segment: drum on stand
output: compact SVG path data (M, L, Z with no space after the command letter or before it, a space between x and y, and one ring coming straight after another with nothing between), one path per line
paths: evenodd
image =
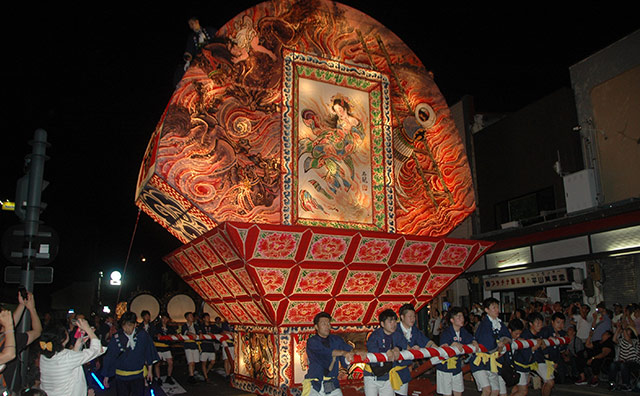
M169 316L173 322L186 322L184 316L186 312L196 312L196 304L193 298L186 294L176 294L168 300L167 305L167 312Z
M142 322L141 315L141 311L149 311L152 322L157 318L160 313L160 309L161 307L158 298L149 293L140 293L132 298L129 303L129 311L134 312L137 316L138 322Z

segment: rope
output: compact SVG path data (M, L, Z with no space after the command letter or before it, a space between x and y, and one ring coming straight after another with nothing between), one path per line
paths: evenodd
M461 346L463 349L448 347L424 348L401 351L398 361L405 360L425 359L432 358L439 360L444 360L455 356L476 353L490 353L496 351L489 351L482 345L475 346L470 344ZM354 355L353 360L349 363L369 363L384 362L388 361L387 355L382 353L367 353L365 360L358 355ZM508 350L512 351L530 348L537 344L538 340L516 340L506 345L501 352L502 354ZM566 337L552 337L542 340L547 347L568 344L570 338Z
M136 220L133 232L131 238L127 254L123 271L122 275L122 279L125 279L125 276L130 256L133 243L137 229L140 217L141 212L141 208L138 208L138 211ZM119 303L120 299L121 291L122 287L122 283L121 283L118 288L117 298L116 302L116 306Z
M196 336L192 335L160 335L156 337L157 340L162 341L171 341L200 340L217 340L221 342L233 339L229 335L217 334L201 334Z

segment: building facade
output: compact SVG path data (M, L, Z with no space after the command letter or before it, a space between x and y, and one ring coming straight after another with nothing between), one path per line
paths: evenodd
M614 301L623 304L640 301L640 178L637 174L640 167L640 53L640 30L570 67L572 89L563 88L513 114L492 118L474 113L472 99L467 97L451 108L459 130L466 131L465 142L474 177L478 207L473 216L455 230L450 236L496 241L494 247L442 294L436 304L446 300L466 306L490 296L500 299L506 314L535 301L551 304L558 301L565 304L577 301L594 305L603 300L610 308Z

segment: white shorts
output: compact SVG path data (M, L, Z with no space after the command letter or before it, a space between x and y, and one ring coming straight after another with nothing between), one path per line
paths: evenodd
M320 391L316 391L312 386L309 393L309 396L343 396L342 392L340 388L335 389L330 393L325 393L324 390L323 384L321 384Z
M521 375L520 376L519 382L515 385L522 386L528 386L529 374L530 373L517 372ZM500 395L507 394L507 388L506 384L504 380L501 376L497 376L499 377L499 389L500 387L499 393Z
M395 393L391 385L390 380L376 380L376 378L372 376L364 376L364 390L365 396L394 396Z
M455 374L448 372L437 370L436 376L437 386L437 393L443 395L452 395L453 392L464 392L464 385L463 376L462 372Z
M526 386L528 385L530 373L528 372L518 372L520 375L520 379L517 385L522 386Z
M499 375L498 377L499 385L499 395L506 395L507 393L507 388L506 383L503 378Z
M228 347L224 347L222 352L223 360L227 360L228 358L226 350L227 348L230 354L232 359L235 359L234 350L234 346L230 346Z
M185 356L188 364L189 363L195 363L200 362L200 353L198 349L185 349Z
M554 380L554 372L552 371L549 373L547 373L547 369L548 367L546 363L538 363L538 368L536 371L543 381L543 382L547 382L551 380Z
M478 391L482 391L483 388L490 387L492 391L500 390L500 382L501 378L498 373L494 373L488 370L481 370L472 373L474 379L476 383Z
M395 391L395 393L401 395L406 396L408 393L408 383L403 383L399 389Z
M201 352L200 355L200 361L203 362L210 361L214 361L214 363L216 359L216 355L215 352Z
M165 361L169 361L167 360L172 359L172 355L171 351L165 351L161 352L158 352L158 353L160 360Z

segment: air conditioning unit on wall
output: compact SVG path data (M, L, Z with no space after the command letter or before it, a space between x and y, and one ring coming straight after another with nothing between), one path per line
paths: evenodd
M597 192L594 171L593 169L587 169L563 176L563 182L565 193L565 198L567 213L575 212L596 207L597 205Z

